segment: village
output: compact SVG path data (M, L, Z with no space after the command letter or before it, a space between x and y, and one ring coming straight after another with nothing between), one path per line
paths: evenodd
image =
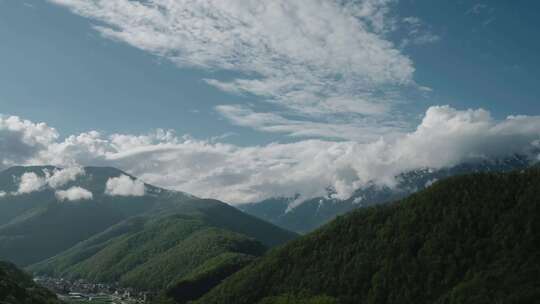
M150 292L142 291L138 291L132 288L128 288L122 287L117 284L99 283L88 282L82 279L76 280L70 280L62 278L56 278L44 276L38 276L34 278L35 282L57 294L60 299L67 303L121 304L141 304L148 303L148 299L152 296Z

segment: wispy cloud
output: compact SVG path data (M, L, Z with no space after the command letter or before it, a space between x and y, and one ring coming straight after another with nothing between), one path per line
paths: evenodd
M402 23L404 28L407 33L406 37L402 39L401 46L402 48L406 47L410 45L422 45L439 41L441 39L439 35L433 33L429 26L417 17L410 16L402 19Z
M465 14L470 15L478 15L485 11L489 9L488 5L481 3L475 3L471 8L467 10Z
M403 100L396 97L396 92L405 87L414 87L414 63L388 39L386 34L394 29L397 23L391 12L394 0L331 1L315 0L293 1L232 0L228 1L206 0L159 0L139 1L117 0L48 0L67 7L77 14L96 20L95 29L105 37L123 42L170 60L180 66L195 67L209 71L218 70L234 71L238 77L231 79L205 79L208 84L231 93L253 96L254 100L271 104L282 115L294 115L308 121L319 121L324 116L327 124L344 123L376 116L376 121L400 119L392 115L394 106ZM424 34L415 38L416 43L428 42L438 37Z
M469 9L464 14L469 15L482 18L483 20L481 23L483 27L486 27L493 22L496 18L494 12L495 14L495 9L486 4L482 3L476 3Z
M256 112L247 106L239 105L223 105L216 107L217 111L231 122L236 125L249 127L260 131L276 133L283 133L293 137L308 137L344 140L354 140L360 142L368 142L383 136L389 137L401 133L406 126L400 124L400 122L382 121L376 121L375 118L357 118L348 122L323 121L325 120L316 121L296 120L287 118L277 113L261 112Z

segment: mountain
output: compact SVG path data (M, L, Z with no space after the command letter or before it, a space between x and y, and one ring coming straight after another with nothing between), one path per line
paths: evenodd
M236 233L226 229L210 225L201 217L176 214L157 218L134 218L118 224L61 254L29 268L33 272L71 279L83 278L95 282L117 282L123 285L144 290L161 290L187 276L211 260L225 256L238 257L245 256L251 258L261 256L267 249L263 244L243 234Z
M435 181L449 177L463 174L479 172L506 172L529 167L533 163L528 156L516 155L507 158L470 162L447 168L436 170L424 169L407 172L397 176L397 185L392 188L371 183L364 187L355 191L348 200L339 200L326 197L320 197L304 201L293 208L288 207L298 198L290 198L284 197L268 199L260 202L244 204L237 207L243 211L288 230L303 234L312 231L336 217L358 208L371 206L403 198L430 185Z
M176 208L162 213L129 218L53 257L29 267L31 271L41 274L70 278L82 278L97 282L118 282L124 285L144 289L162 289L187 276L209 260L222 256L241 256L256 257L261 255L270 247L278 245L296 237L296 235L250 216L219 201L197 199L182 203Z
M9 213L12 219L5 217L0 228L0 258L11 261L24 266L36 263L64 252L81 242L101 240L110 243L119 239L110 239L126 232L122 236L127 238L139 233L146 233L144 237L153 238L149 231L158 234L175 226L190 226L192 221L198 222L192 232L200 232L201 240L204 235L201 230L219 229L220 237L242 243L239 239L251 238L265 247L271 247L293 239L296 235L244 213L224 203L214 200L201 199L181 192L171 191L144 184L144 192L128 195L130 193L108 194L107 185L109 180L124 176L129 186L133 186L137 179L115 168L87 167L76 175L60 174L61 169L50 167L14 167L0 173L0 191L6 193L0 199L0 214ZM48 183L30 193L20 192L21 182L25 173L32 173ZM91 198L71 201L59 199L58 191L65 191L73 187L80 187L93 193ZM165 242L179 243L185 237L196 237L189 234L179 236L172 235ZM161 219L170 224L170 228L159 226ZM214 239L208 238L208 243ZM119 189L125 191L126 187Z
M69 248L79 242L86 239L131 216L170 207L182 201L194 199L190 196L179 192L171 192L145 184L146 192L144 196L113 196L105 194L106 184L109 179L128 174L113 168L90 167L84 168L84 173L69 181L57 189L47 186L28 193L17 193L17 189L22 177L26 173L35 173L38 178L44 179L46 174L60 169L48 166L45 167L13 167L0 173L0 189L4 194L0 199L0 259L8 260L20 265L26 265L37 262ZM93 196L90 200L72 201L60 201L56 194L56 190L65 190L72 187L80 187L92 192Z
M350 304L355 303L424 303L449 304L472 303L536 303L540 296L540 168L508 173L480 173L449 178L396 203L359 209L338 218L317 230L272 251L228 278L196 303L208 304L332 303Z
M31 277L12 264L7 262L0 262L0 303L13 304L61 304L61 303L54 294L46 289L39 286L33 281Z

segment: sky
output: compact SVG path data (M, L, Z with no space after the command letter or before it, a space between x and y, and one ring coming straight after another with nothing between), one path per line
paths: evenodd
M337 198L346 198L356 189L371 181L392 185L396 173L417 168L450 166L469 159L520 153L538 146L540 138L540 68L538 31L540 5L532 1L445 1L393 0L230 0L146 0L0 0L0 168L21 164L51 164L60 166L113 165L156 185L235 203L255 201L274 196L293 196L298 193L303 199L324 195L327 188L335 188Z

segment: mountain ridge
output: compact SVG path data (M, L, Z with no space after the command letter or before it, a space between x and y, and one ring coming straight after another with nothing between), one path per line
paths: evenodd
M108 179L126 176L135 184L136 179L122 171L111 167L85 167L83 173L68 181L60 187L44 186L33 192L0 197L0 214L10 213L13 218L0 224L0 258L12 261L21 266L30 265L64 252L78 243L98 234L119 223L132 217L141 216L149 218L156 218L179 214L199 216L207 223L219 228L258 239L267 247L272 247L295 237L296 235L238 210L218 200L202 199L185 193L163 189L144 183L145 193L134 196L113 195L106 193ZM0 181L5 181L6 185L0 184L0 191L15 191L23 173L31 172L43 178L60 169L50 166L32 166L28 167L13 167L0 173ZM76 185L94 193L91 199L75 201L60 201L55 192L61 189L67 189Z
M328 222L335 217L359 208L372 206L401 199L417 191L425 188L435 181L457 175L479 172L506 172L530 167L537 163L537 160L528 155L517 154L512 156L502 158L464 162L452 167L437 169L424 168L401 173L396 178L397 183L395 187L382 186L375 183L368 183L365 187L358 189L347 200L339 200L327 197L320 197L306 200L300 203L296 203L297 197L270 198L260 202L237 205L239 209L288 230L303 234L311 231ZM294 201L296 205L293 209L289 207Z
M343 304L364 303L435 303L440 304L483 303L534 303L540 296L540 169L535 168L507 173L480 173L451 177L395 203L359 209L338 218L309 234L271 251L265 256L237 272L200 299L195 303L216 304L339 303Z

